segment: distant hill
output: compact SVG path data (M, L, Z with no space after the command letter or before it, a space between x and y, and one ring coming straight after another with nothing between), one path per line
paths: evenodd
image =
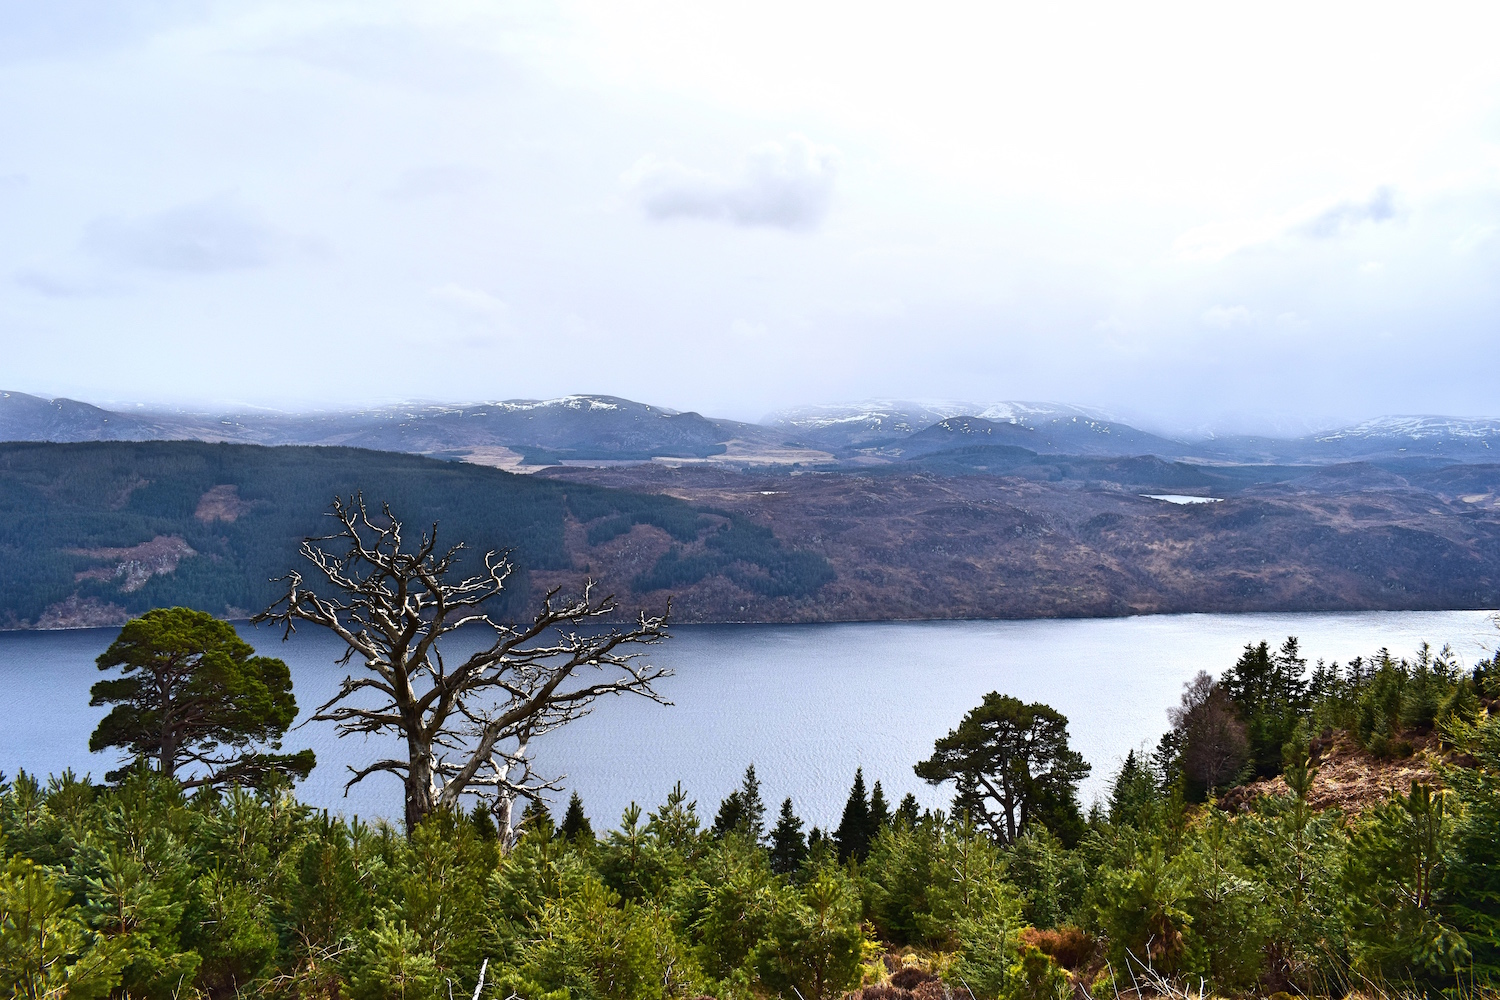
M740 604L755 597L802 601L834 577L823 558L782 545L772 533L739 517L670 498L516 475L485 467L385 452L333 447L266 447L188 442L0 444L0 628L67 627L115 624L148 608L182 604L230 618L249 616L280 595L272 581L298 565L300 539L330 530L325 514L333 497L363 491L370 503L386 502L417 531L439 521L442 538L467 542L471 559L490 549L512 549L519 569L509 612L522 613L535 585L579 586L602 549L615 553L628 544L615 541L643 525L665 542L647 558L638 555L603 584L658 608L672 591L709 588Z
M924 459L944 451L986 445L1018 447L1041 454L1094 457L1154 456L1203 464L1300 465L1424 458L1447 464L1500 461L1500 420L1439 417L1388 417L1315 435L1287 439L1241 436L1178 440L1147 432L1093 410L1062 404L1011 402L983 404L885 401L804 407L773 414L762 425L727 420L601 395L572 395L549 400L512 400L458 405L412 404L320 413L243 412L220 414L134 410L121 413L66 399L48 400L15 392L0 393L0 440L71 442L99 440L188 440L276 445L338 445L433 456L521 471L560 465L602 465L659 460L675 464L707 463L734 468L856 469ZM962 475L963 462L950 467Z

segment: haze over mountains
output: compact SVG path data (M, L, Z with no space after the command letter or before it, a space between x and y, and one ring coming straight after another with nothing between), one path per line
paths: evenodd
M1297 438L1226 436L1181 441L1144 431L1085 408L1064 404L876 401L808 406L777 412L759 424L708 417L605 395L574 395L548 400L515 400L453 405L419 403L320 413L236 412L215 414L178 411L110 410L70 399L46 399L17 392L0 392L0 440L52 442L178 440L286 445L338 445L421 454L513 469L668 460L742 467L858 468L893 464L952 451L1011 447L1039 454L1108 457L1152 455L1169 460L1212 464L1301 465L1422 458L1453 464L1500 461L1500 419L1435 416L1390 416Z

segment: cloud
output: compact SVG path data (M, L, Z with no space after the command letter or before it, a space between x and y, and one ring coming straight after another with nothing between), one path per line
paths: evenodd
M192 273L209 273L259 267L268 263L274 235L229 199L218 198L177 207L137 219L101 218L90 224L84 234L83 247L97 256L118 264L157 270Z
M1206 310L1202 315L1203 322L1208 326L1221 329L1227 329L1245 326L1250 323L1252 316L1250 310L1242 305L1227 306L1217 305Z
M812 230L822 221L829 208L839 163L836 149L818 146L801 135L791 135L783 142L770 142L750 150L737 177L725 177L649 157L638 163L626 177L647 216L657 221L678 218L697 218L723 221L742 226L768 226L797 231Z
M1330 207L1303 223L1294 230L1297 234L1316 239L1326 239L1336 237L1366 222L1377 223L1392 219L1395 214L1394 191L1388 186L1381 186L1368 199L1361 201L1344 201Z
M1273 218L1232 220L1199 227L1181 235L1173 244L1177 254L1181 259L1217 261L1248 248L1297 240L1325 240L1345 236L1366 223L1377 224L1394 218L1396 214L1396 195L1390 186L1380 186L1366 199L1346 200Z

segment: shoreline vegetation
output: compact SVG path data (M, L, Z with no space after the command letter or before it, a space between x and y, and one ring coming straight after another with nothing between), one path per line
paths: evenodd
M769 810L753 766L717 809L702 807L680 786L654 809L631 805L614 828L598 832L575 794L560 819L532 803L508 839L489 804L432 810L410 830L328 815L298 803L286 769L263 768L255 785L178 780L142 756L102 786L67 772L43 781L24 772L0 785L0 961L7 988L25 996L231 996L584 998L755 997L813 1000L1039 1000L1160 996L1493 996L1500 971L1500 718L1500 672L1493 657L1464 670L1446 649L1309 665L1295 641L1252 645L1218 678L1204 672L1187 686L1153 755L1127 758L1105 800L1084 811L1075 790L1088 765L1069 749L1066 718L995 692L955 725L917 772L955 790L949 810L920 811L914 799L888 803L879 782L857 772L838 828L806 830L790 798ZM256 676L281 677L270 660Z

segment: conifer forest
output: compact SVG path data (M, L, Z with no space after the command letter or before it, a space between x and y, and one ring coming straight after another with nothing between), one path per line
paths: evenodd
M741 786L719 803L702 803L680 785L662 802L631 805L620 818L593 815L575 793L512 782L518 794L432 808L410 827L345 818L299 804L295 781L313 765L309 755L274 754L295 710L285 668L240 643L227 626L197 612L169 608L133 621L101 660L94 704L113 705L93 744L121 749L126 764L99 783L72 774L14 774L0 788L0 988L23 997L481 997L559 1000L683 997L894 1000L1036 1000L1162 996L1489 996L1500 972L1500 720L1500 671L1493 659L1462 670L1446 650L1308 666L1296 640L1247 646L1236 664L1188 683L1153 754L1129 755L1104 800L1084 808L1076 789L1090 765L1069 747L1068 720L1047 706L994 693L959 720L915 771L953 792L951 809L888 801L878 776L856 773L837 828L811 828L747 766ZM1348 793L1327 776L1351 767L1410 778L1396 790ZM169 750L156 737L168 708L186 720Z

